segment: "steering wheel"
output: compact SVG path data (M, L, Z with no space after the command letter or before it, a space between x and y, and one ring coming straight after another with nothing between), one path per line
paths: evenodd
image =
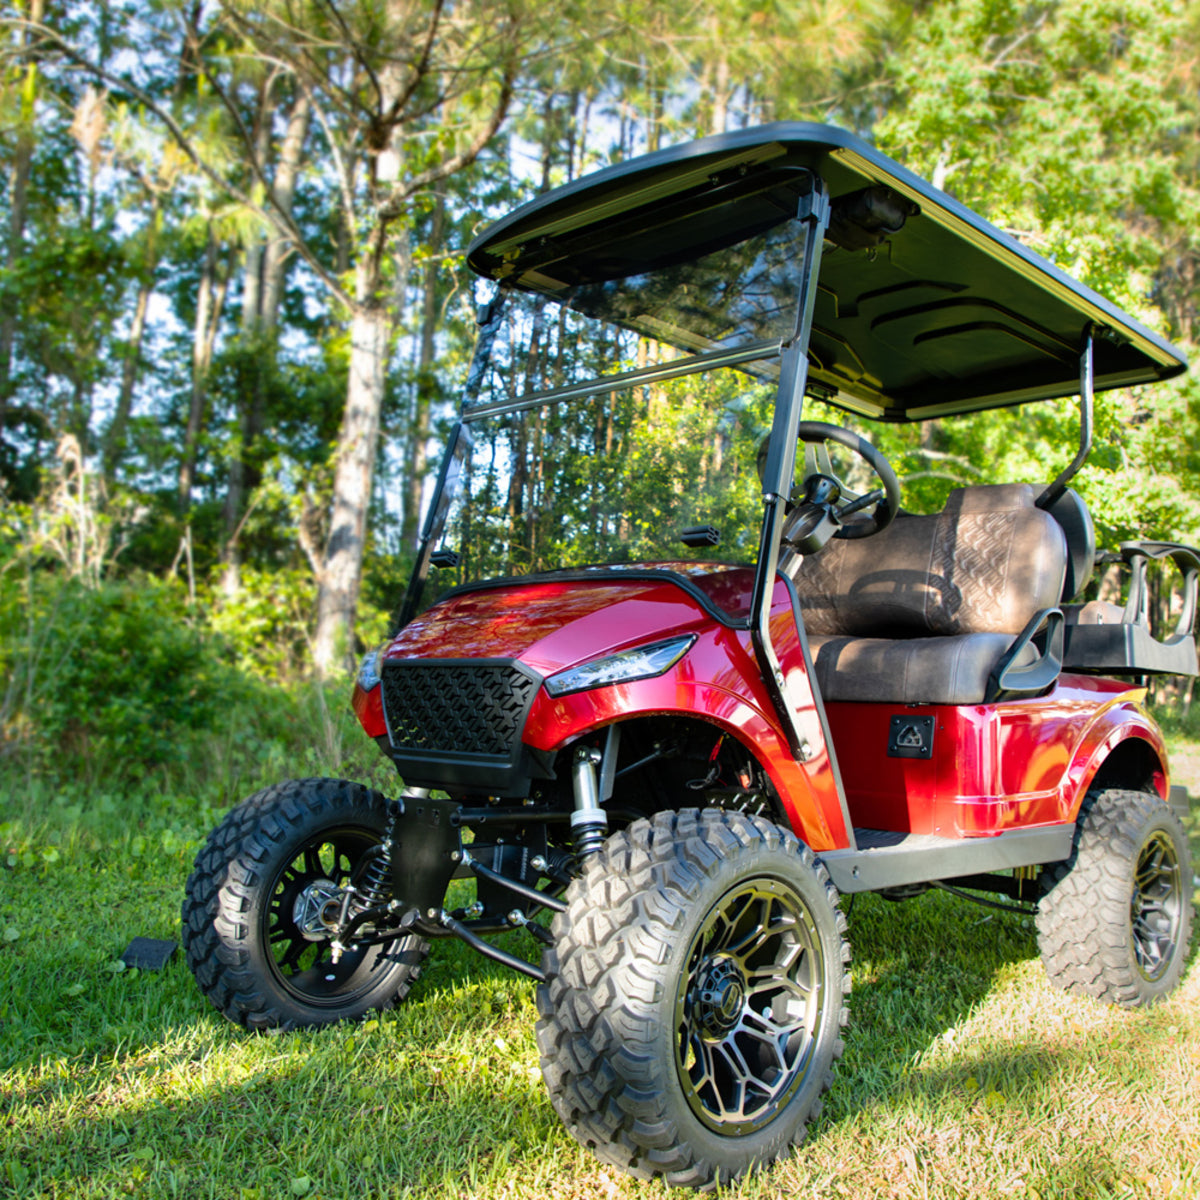
M784 546L800 554L811 554L822 548L832 537L851 539L872 536L890 525L899 511L900 491L898 479L885 457L865 439L842 427L822 422L804 421L798 425L798 437L804 448L803 493L786 519L782 538ZM860 495L849 489L834 472L827 445L831 441L852 451L866 463L882 486Z

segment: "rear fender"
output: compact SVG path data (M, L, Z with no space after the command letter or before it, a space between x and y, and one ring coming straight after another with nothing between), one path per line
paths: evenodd
M1063 820L1076 820L1088 792L1096 788L1115 787L1155 793L1165 800L1169 797L1168 755L1161 731L1137 700L1127 700L1111 706L1100 713L1079 746L1062 785Z

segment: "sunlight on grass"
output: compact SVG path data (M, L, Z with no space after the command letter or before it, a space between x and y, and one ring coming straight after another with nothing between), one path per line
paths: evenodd
M0 839L0 1195L92 1198L137 1196L261 1200L277 1197L662 1197L665 1187L634 1183L581 1151L554 1116L541 1081L534 1038L534 985L452 943L439 942L408 1002L399 1011L320 1033L248 1036L209 1009L178 954L161 974L120 969L119 956L134 935L178 939L180 895L193 855L228 797L194 798L144 787L131 794L54 790L33 781L9 782L11 796ZM729 1191L738 1197L1041 1197L1195 1197L1200 1188L1200 975L1194 965L1177 995L1151 1012L1128 1013L1069 998L1045 981L1029 920L932 894L900 905L863 895L849 909L855 985L846 1053L823 1115L797 1156ZM507 945L533 958L533 939L514 933Z

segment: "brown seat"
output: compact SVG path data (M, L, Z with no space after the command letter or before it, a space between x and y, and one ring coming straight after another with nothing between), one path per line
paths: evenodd
M881 534L858 540L834 540L821 553L802 559L784 554L780 567L793 579L802 609L821 693L827 700L949 704L983 703L993 672L1036 613L1059 604L1067 565L1067 547L1061 527L1050 515L1034 506L1035 491L1028 485L993 485L955 489L941 513L927 516L901 515ZM1038 661L1038 651L1027 643L1011 665L1018 668Z

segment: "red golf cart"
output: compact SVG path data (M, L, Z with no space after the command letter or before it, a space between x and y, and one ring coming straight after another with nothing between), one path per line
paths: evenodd
M487 228L468 249L469 266L496 287L479 312L479 339L428 508L418 559L391 638L362 662L352 706L400 776L394 796L330 779L293 780L257 793L231 812L198 855L183 908L186 954L203 991L224 1014L252 1029L322 1025L393 1005L408 993L434 938L454 938L538 981L538 1044L551 1101L572 1134L607 1162L680 1185L711 1186L778 1158L803 1135L842 1051L851 958L838 895L870 890L901 899L932 887L1033 913L1048 975L1062 987L1120 1005L1152 1004L1180 982L1191 938L1193 873L1161 732L1144 706L1148 676L1197 674L1193 633L1200 556L1182 544L1128 543L1112 551L1128 570L1125 602L1090 598L1098 549L1089 509L1069 484L1091 445L1093 391L1162 381L1187 369L1180 351L1022 245L854 137L828 126L780 124L700 140L617 165L548 193ZM923 422L1079 395L1080 451L1056 479L952 488L938 512L905 512L895 471L863 434L875 422ZM1147 567L1170 561L1183 575L1183 610L1172 630L1151 627ZM538 963L487 939L523 927L542 946ZM855 425L802 418L807 397Z

